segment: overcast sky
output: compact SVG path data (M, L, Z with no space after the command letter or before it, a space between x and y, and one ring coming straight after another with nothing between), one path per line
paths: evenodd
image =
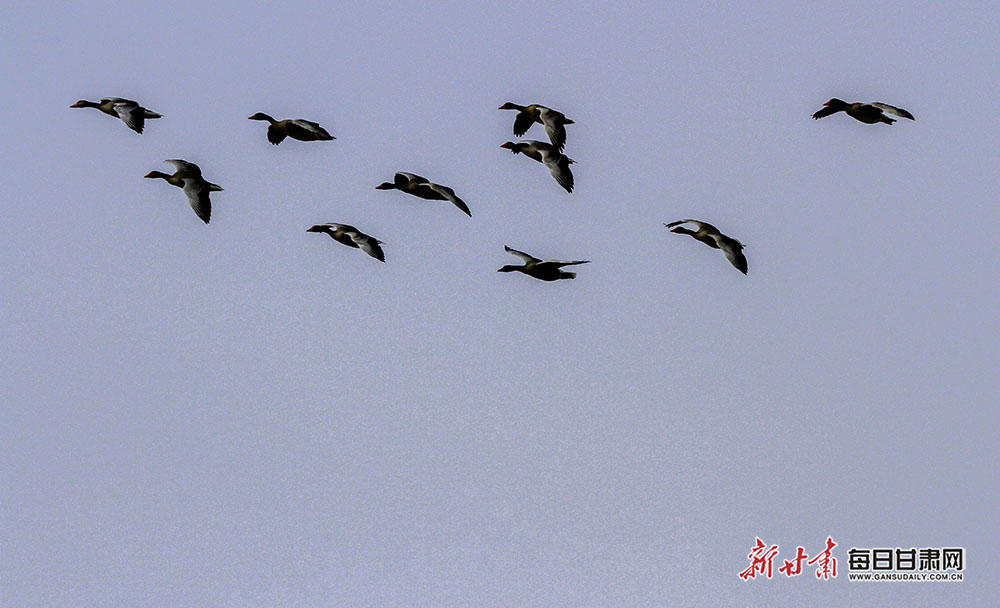
M6 606L595 606L992 605L996 602L998 323L998 71L1000 11L995 3L604 3L290 3L268 7L236 2L42 4L5 7L0 67L6 92L2 117L4 182L0 520L0 604ZM859 583L846 580L849 547L965 547L965 581L957 583ZM576 191L564 192L541 164L498 147L513 138L507 101L550 105L570 116L566 153L575 160ZM781 548L775 569L801 545L813 555L833 536L840 576L739 580L756 536ZM217 184L211 225L201 223L178 188L142 177L172 157L193 161ZM750 275L743 276L716 250L665 229L662 223L693 216L746 243ZM901 105L917 117L890 125L864 125L841 113L815 122L809 117L830 97ZM495 269L516 262L504 244L545 258L588 259L575 280L546 283ZM451 205L373 188L405 170L453 187L472 209L471 219ZM256 112L317 121L338 138L331 142L268 144ZM129 97L164 115L138 136L117 119L70 104L104 96ZM305 229L317 222L349 223L385 242L385 264ZM538 124L526 138L546 139Z

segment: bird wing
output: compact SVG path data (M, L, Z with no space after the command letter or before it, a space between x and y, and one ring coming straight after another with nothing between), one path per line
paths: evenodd
M322 127L318 123L302 119L294 119L289 121L289 125L308 133L325 138L336 139L331 135Z
M307 131L322 135L327 134L327 133L318 123L302 119L295 119L288 121L292 124Z
M559 267L571 265L577 265L581 264L590 263L590 260L569 261L551 260L547 260L541 263L546 264L550 264Z
M519 111L515 117L513 128L514 135L518 137L524 135L534 122L532 115L526 111Z
M141 134L143 131L145 115L145 109L141 107L135 102L127 100L117 100L113 102L112 107L122 121L131 129Z
M384 253L380 246L382 242L355 229L349 230L345 230L352 240L360 249L381 262L385 263Z
M441 195L444 199L449 201L465 213L471 217L471 212L465 202L455 195L453 188L437 184L429 183L425 185L435 192Z
M559 112L543 106L540 110L540 118L545 127L548 136L552 144L560 151L564 148L566 139L565 120L565 116Z
M196 164L186 161L178 159L169 159L164 161L165 163L173 165L180 174L181 177L192 177L201 178L201 170Z
M684 219L664 224L668 229L686 223L691 223L697 226L699 230L704 229L712 233L721 234L717 228L710 224L698 220L690 219Z
M813 114L812 117L815 119L819 119L830 115L843 110L843 107L829 106L825 106Z
M738 240L722 235L722 237L715 239L727 258L734 266L744 274L747 274L748 268L747 261L742 251L743 245Z
M542 149L542 161L549 169L551 174L562 187L568 192L572 192L574 185L574 178L570 169L569 165L575 161L558 152L553 149L548 150Z
M405 186L409 184L420 184L429 183L429 181L425 178L412 173L404 172L395 172L394 181L397 187Z
M534 262L540 262L541 260L521 251L513 249L505 245L505 251L506 251L522 259L525 263Z
M912 114L908 111L904 109L895 107L881 102L877 102L868 104L880 109L885 112L888 112L895 115L912 120L915 120Z
M285 129L275 124L269 124L267 132L267 140L274 145L280 144L287 136Z
M198 217L208 224L211 216L211 203L209 198L210 188L206 181L188 175L184 180L183 190L187 197L190 205Z

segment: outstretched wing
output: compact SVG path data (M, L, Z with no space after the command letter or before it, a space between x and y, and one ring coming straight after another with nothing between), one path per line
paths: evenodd
M548 260L542 263L545 264L551 264L555 266L560 267L571 265L578 265L587 263L591 263L589 260L569 261L552 260Z
M416 174L405 172L396 172L394 176L394 182L397 187L403 187L411 183L420 184L429 183L429 180Z
M664 224L668 228L672 228L685 223L690 223L696 225L700 231L703 228L712 233L721 234L719 230L713 225L698 220L690 219L684 219Z
M336 138L331 135L322 127L318 123L302 119L293 119L288 122L290 128L296 129L305 134L314 136L320 139L331 140Z
M833 106L827 105L816 112L811 116L815 119L819 119L833 114L844 109L838 106Z
M723 236L720 238L716 239L728 260L739 270L744 274L747 274L748 266L745 256L742 251L743 245L737 240L730 237Z
M211 203L209 197L210 189L208 184L202 180L194 177L185 177L184 180L183 190L188 199L190 205L198 217L208 224L211 216Z
M505 251L514 255L522 259L525 263L534 262L540 262L541 260L521 251L513 249L505 245Z
M380 246L382 242L370 236L355 230L347 231L347 233L358 247L372 257L384 263L385 262L384 253Z
M112 106L114 110L122 121L131 129L140 134L143 132L145 115L145 109L141 107L134 101L119 99L114 102Z
M165 163L173 165L181 175L181 177L192 177L201 178L201 170L196 164L186 161L178 159L169 159L164 161Z
M546 132L552 144L560 151L564 148L566 140L565 120L565 116L559 112L546 108L540 108L540 118L546 130Z
M274 145L278 145L286 138L287 134L285 130L276 124L268 125L267 136L268 141Z
M905 118L912 120L915 120L912 114L908 111L904 109L895 107L881 102L870 103L870 105L880 109L883 111Z
M465 202L455 195L454 190L449 187L437 184L430 183L426 186L440 195L445 199L449 201L469 216L471 217L471 212Z
M574 178L569 166L574 161L566 156L554 150L549 151L542 149L542 161L549 169L551 174L562 187L568 192L572 192L574 185Z
M534 120L529 112L525 111L519 111L515 117L513 128L514 135L518 137L523 136L533 123Z

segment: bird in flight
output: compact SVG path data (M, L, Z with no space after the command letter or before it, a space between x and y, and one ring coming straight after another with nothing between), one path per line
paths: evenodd
M69 107L74 108L95 108L111 116L119 118L131 129L142 135L145 119L160 119L162 115L140 106L137 102L121 98L102 98L99 103L85 100L80 100Z
M569 165L576 162L558 151L555 146L541 141L530 140L518 142L506 142L499 147L509 149L514 154L522 154L544 164L549 170L554 179L568 192L572 192L574 185L574 178Z
M686 219L663 224L673 232L689 235L713 248L721 249L733 266L745 275L748 271L747 261L742 251L744 246L740 241L723 234L714 226L705 222L691 219ZM691 230L682 226L685 222L696 226L698 230Z
M152 171L143 177L148 178L161 178L171 184L183 189L190 205L198 217L208 224L211 216L211 203L209 197L210 192L224 190L221 186L206 181L202 176L201 170L196 164L177 159L163 161L176 167L175 173L170 175L157 171Z
M360 249L372 257L384 263L385 261L383 250L380 246L382 242L369 235L363 233L356 228L350 225L334 223L326 223L311 226L306 232L313 232L326 233L336 241L347 246Z
M375 188L383 190L397 189L409 194L428 200L442 200L449 201L466 214L471 217L471 212L465 202L457 196L452 188L438 184L431 183L425 178L408 172L395 172L394 182L384 182Z
M886 112L911 120L915 120L912 114L904 109L895 107L881 102L865 103L847 103L834 97L824 104L824 107L812 115L815 120L843 111L855 119L868 124L884 123L891 124L896 120L885 115Z
M301 141L327 141L336 139L317 123L302 119L287 119L278 121L261 111L247 118L251 120L268 121L267 139L274 145L278 145L287 137Z
M562 151L566 142L566 134L565 125L574 124L573 120L569 119L562 113L538 104L531 104L527 106L522 106L512 102L508 102L499 107L500 110L518 110L513 127L513 134L517 137L522 137L535 121L543 125L551 143L557 150Z
M497 272L509 272L518 271L534 278L546 281L553 281L561 279L572 279L576 278L576 273L562 270L564 266L584 264L590 260L567 261L549 260L542 260L523 252L511 248L505 245L505 251L521 258L525 262L522 266L512 265L506 265L500 268Z

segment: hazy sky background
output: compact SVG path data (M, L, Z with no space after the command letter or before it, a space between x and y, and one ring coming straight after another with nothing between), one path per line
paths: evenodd
M2 37L4 198L0 527L0 605L7 606L593 606L992 605L996 602L998 322L997 238L999 10L996 3L715 3L615 5L602 2L448 3L167 3L158 5L32 3L4 8ZM855 584L846 580L848 547L966 547L965 582ZM566 113L577 191L567 195L538 163L499 148L511 135L514 113L495 109L506 101L547 104ZM782 548L775 568L800 545L817 552L830 534L838 544L840 577L740 581L755 535ZM215 193L212 224L202 225L178 188L141 177L169 158L191 160L226 191ZM707 220L746 244L750 276L742 276L716 251L661 226L686 216ZM504 244L544 257L592 260L573 281L546 283L495 269L514 262ZM848 101L882 101L909 109L917 120L867 126L841 114L813 122L811 114L834 95ZM373 189L401 169L453 187L472 209L471 219L450 205ZM255 112L319 121L336 142L268 144ZM103 96L129 97L164 115L139 136L108 115L68 105ZM386 265L305 228L324 221L350 223L385 242Z

